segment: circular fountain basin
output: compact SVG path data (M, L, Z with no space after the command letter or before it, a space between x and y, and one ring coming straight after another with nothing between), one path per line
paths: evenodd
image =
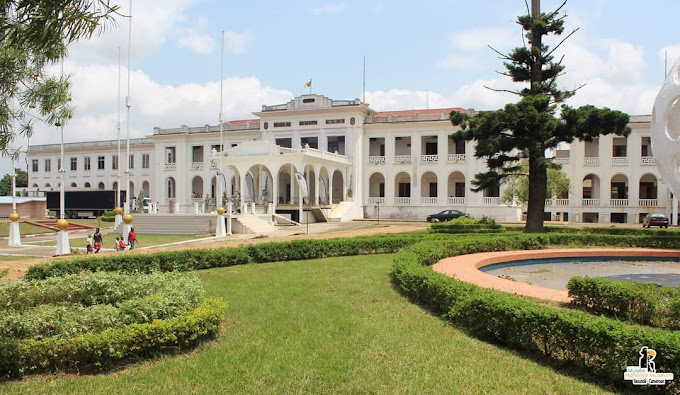
M516 294L567 303L569 299L565 286L569 278L575 275L586 275L602 277L623 276L613 278L635 281L642 279L651 282L662 277L668 277L668 281L677 280L680 284L680 251L656 249L634 249L591 248L587 249L557 249L522 251L508 251L473 254L442 259L432 267L436 271L479 286ZM545 281L521 281L519 271L534 272L535 278L543 277ZM559 267L560 276L550 275L555 273L556 268L540 267L543 265L559 265L579 267L571 271ZM500 278L498 270L516 270L515 276L506 273L504 278ZM663 285L674 285L673 281Z

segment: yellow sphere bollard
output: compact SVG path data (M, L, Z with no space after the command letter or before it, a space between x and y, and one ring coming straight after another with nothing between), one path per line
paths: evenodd
M122 214L123 212L123 208L121 207L116 207L114 210L115 214L118 215Z
M218 215L223 215L226 211L224 207L218 207L217 210Z
M127 224L129 225L130 224L133 222L133 216L130 214L125 214L123 217L123 221Z
M68 227L68 221L65 219L59 219L56 224L59 230L60 229L62 231L66 230Z
M12 222L15 222L19 220L20 219L20 215L18 213L14 212L12 212L9 217Z

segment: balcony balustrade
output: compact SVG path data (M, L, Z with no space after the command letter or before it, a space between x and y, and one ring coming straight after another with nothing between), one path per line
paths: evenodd
M654 166L656 165L654 157L650 156L645 156L641 157L641 165L648 166Z
M385 204L385 197L369 197L367 201L368 204Z
M398 155L394 157L394 164L411 164L411 155Z
M596 206L600 206L600 199L591 199L589 198L585 199L586 198L582 199L582 206L590 206L588 207Z
M204 162L192 162L191 165L191 170L203 170L204 168Z
M448 162L453 163L465 163L466 159L466 154L449 154L448 157Z
M639 206L644 207L657 207L658 205L658 199L639 199Z
M628 157L612 157L612 163L611 161L612 166L626 166L629 164L628 159Z
M421 163L437 163L439 160L439 156L437 155L421 155L420 160Z
M589 167L594 167L599 166L600 163L599 158L600 157L585 157L584 160L584 166Z
M570 202L570 199L555 199L555 205L558 206L569 206Z
M466 204L465 199L465 197L448 197L447 202L450 205L462 206Z
M411 205L412 203L412 198L410 197L395 197L394 200L396 205Z
M570 158L566 157L568 158L553 158L553 162L557 164L565 165L569 165L570 163Z
M436 197L421 197L420 200L420 204L423 205L437 205L438 201L438 198Z
M369 156L369 161L367 162L371 165L383 165L386 163L386 159L385 156Z
M610 206L618 207L627 206L629 205L629 200L627 199L610 199L610 203L609 201Z
M483 197L483 205L488 206L496 206L500 205L501 202L500 197Z
M172 171L176 170L176 163L172 162L174 163L165 163L164 168L164 170L168 171Z

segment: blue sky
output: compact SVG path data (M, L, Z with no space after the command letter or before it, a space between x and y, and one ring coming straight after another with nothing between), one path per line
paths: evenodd
M225 110L227 119L249 118L265 104L280 104L308 91L302 85L312 77L313 91L339 100L361 97L362 57L367 56L367 101L376 110L425 108L427 89L430 107L456 106L479 109L495 109L515 98L490 91L482 86L512 87L508 80L494 72L502 69L501 61L486 45L491 45L504 52L521 43L521 33L514 19L526 10L523 0L449 1L313 0L301 1L135 0L133 7L132 90L131 136L138 137L151 134L153 126L172 127L217 123L219 96L220 31L227 31ZM581 28L559 51L566 55L567 72L561 84L569 88L587 84L569 104L593 104L622 110L634 114L649 113L663 78L663 54L668 49L670 65L680 54L680 36L676 33L680 2L676 0L644 2L625 0L570 0L565 7L567 31ZM65 69L71 75L76 117L66 127L66 141L76 141L115 138L118 45L122 47L124 68L127 49L127 20L119 18L117 27L111 28L98 38L73 45ZM53 128L37 127L31 144L58 143L58 134ZM543 11L554 9L561 1L543 0ZM128 12L128 1L122 1L122 12ZM2 161L0 172L9 166ZM17 144L25 147L26 142L20 139Z

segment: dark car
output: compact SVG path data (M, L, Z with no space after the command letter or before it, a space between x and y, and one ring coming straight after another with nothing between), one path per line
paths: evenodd
M655 226L664 227L668 228L669 224L669 220L667 216L663 214L659 213L651 213L647 214L643 220L643 227L651 228L651 226Z
M468 217L470 214L457 210L444 210L444 211L434 214L428 216L427 221L432 223L439 222L447 221L461 217Z

